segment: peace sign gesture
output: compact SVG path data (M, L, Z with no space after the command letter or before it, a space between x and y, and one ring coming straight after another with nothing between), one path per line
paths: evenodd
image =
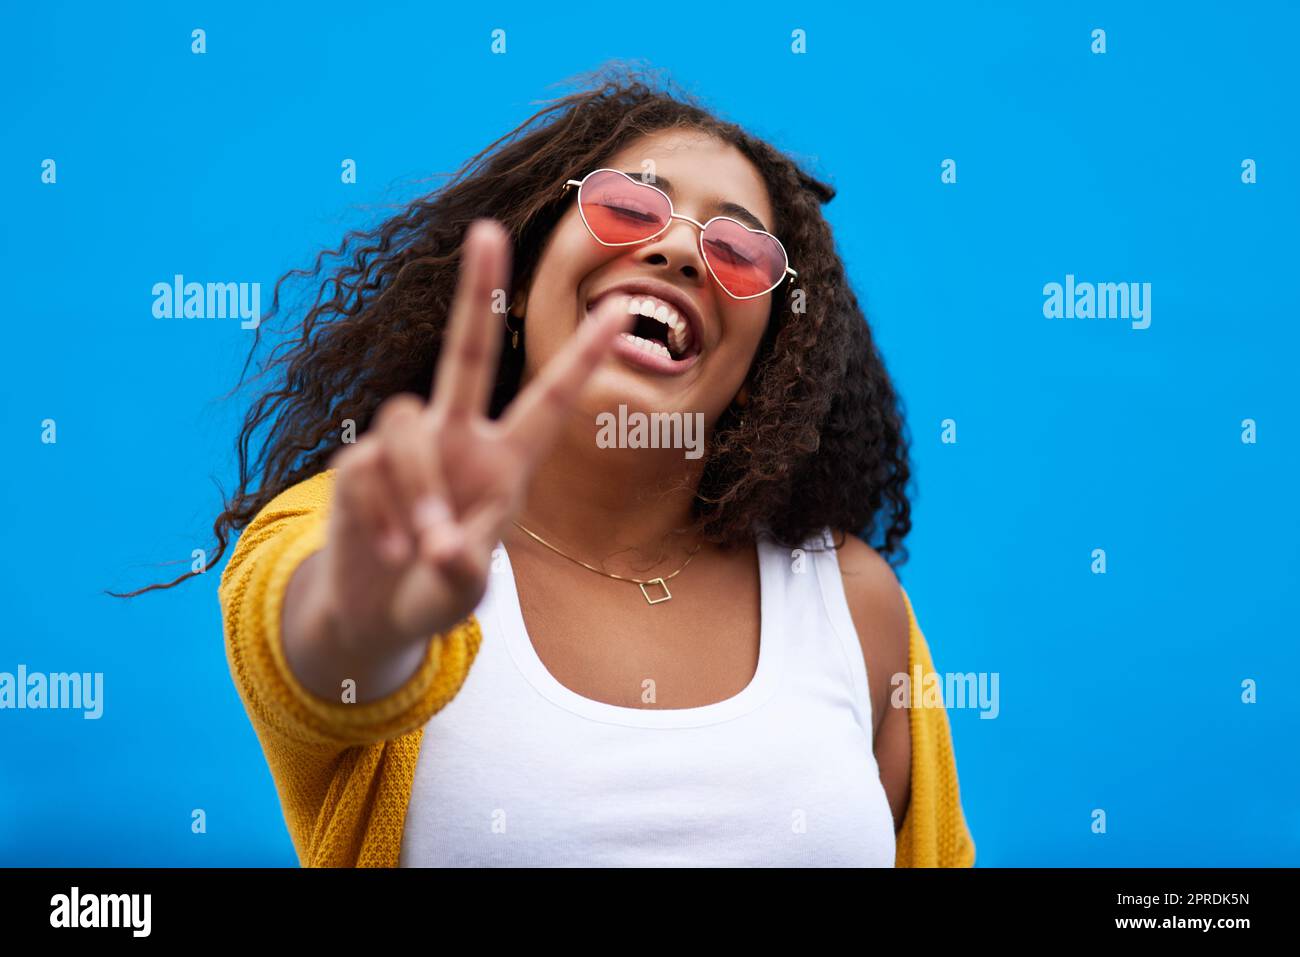
M409 393L390 398L378 409L373 426L358 442L339 451L331 464L337 469L327 539L312 594L321 605L312 619L328 621L331 633L355 653L389 654L451 627L473 612L485 591L492 550L523 502L534 471L557 437L565 415L628 317L610 309L585 321L572 340L515 399L498 421L487 416L501 346L503 317L491 310L494 291L509 286L510 244L505 230L493 220L475 221L463 245L459 279L429 401Z

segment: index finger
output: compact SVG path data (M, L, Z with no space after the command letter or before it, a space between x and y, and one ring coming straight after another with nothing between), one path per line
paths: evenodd
M507 439L521 448L530 464L537 462L553 442L567 414L587 380L606 354L616 335L630 328L635 318L623 311L607 310L584 321L571 342L543 368L534 381L524 388L506 410L502 418L502 426Z
M486 410L495 376L501 345L502 333L491 307L496 291L505 289L509 276L509 237L495 220L476 220L468 230L463 244L460 271L437 369L431 388L431 400L441 411L454 415Z

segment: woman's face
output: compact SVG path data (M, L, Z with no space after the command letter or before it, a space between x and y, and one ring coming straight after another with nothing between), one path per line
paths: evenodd
M621 338L586 387L577 405L582 415L594 417L626 405L629 411L701 413L710 428L744 383L769 318L772 294L746 300L732 299L713 278L701 256L698 227L677 218L656 239L633 246L603 246L587 231L575 201L561 217L543 249L530 285L516 309L525 315L526 349L525 381L532 378L568 341L588 313L607 308L658 313L637 321L645 341L665 340L649 347ZM703 223L717 214L747 220L733 208L740 205L757 219L745 225L772 231L772 207L766 186L756 168L734 146L697 131L669 130L641 137L597 166L625 171L639 178L644 170L653 170L653 183L671 197L675 211ZM634 286L659 283L660 298Z

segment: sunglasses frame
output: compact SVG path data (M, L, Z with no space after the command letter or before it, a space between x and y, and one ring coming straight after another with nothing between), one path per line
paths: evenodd
M668 230L674 219L684 220L698 228L700 253L713 279L726 294L736 300L754 299L771 293L789 278L792 282L798 274L789 264L788 254L784 246L776 236L764 230L754 229L732 217L716 216L703 223L676 211L671 198L667 193L653 185L634 178L625 172L608 168L600 168L591 171L580 180L570 179L563 186L561 196L567 195L570 188L577 187L579 191L578 209L584 225L594 240L605 246L616 247L637 245L654 240ZM580 198L581 189L588 179L600 172L616 173L635 185L653 190L663 196L668 205L669 217L662 227L651 236L625 243L609 243L600 238L587 220ZM783 257L785 268L782 277L762 292L748 296L737 296L725 286L714 271L704 247L704 232L710 224L717 221L726 221L736 224L748 232L767 236L775 242Z

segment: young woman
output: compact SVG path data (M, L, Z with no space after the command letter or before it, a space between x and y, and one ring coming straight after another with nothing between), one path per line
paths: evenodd
M220 586L230 667L274 774L290 831L303 865L519 866L618 865L971 866L975 849L962 815L946 713L891 692L894 677L933 670L909 601L890 565L909 529L907 448L898 402L819 209L834 193L772 147L654 83L617 75L587 91L560 100L472 159L447 185L348 246L291 340L272 361L282 380L252 407L240 438L241 485L215 528L223 549L230 531L244 529ZM247 447L260 427L270 430L251 467Z

